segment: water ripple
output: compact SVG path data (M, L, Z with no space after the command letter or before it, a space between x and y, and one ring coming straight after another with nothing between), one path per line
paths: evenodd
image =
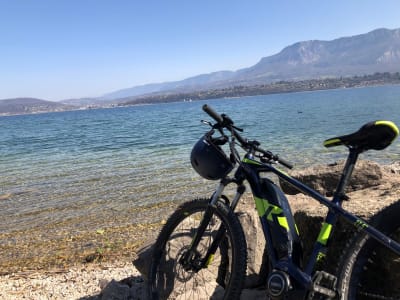
M154 218L164 218L147 207L165 201L182 201L190 198L210 195L216 183L203 180L191 169L189 158L191 147L207 129L199 123L201 119L209 119L201 110L202 101L197 102L56 113L0 118L0 215L2 219L0 233L32 227L44 227L50 224L59 224L72 230L95 228L101 224L121 222L139 222ZM321 142L326 138L355 131L366 122L378 119L388 119L400 124L399 86L262 96L208 101L216 110L230 115L249 137L259 139L264 147L277 153L301 167L318 163L327 163L346 158L344 149L324 149ZM400 143L396 142L385 151L373 151L364 157L386 163L399 160ZM145 209L148 213L138 213L138 209Z

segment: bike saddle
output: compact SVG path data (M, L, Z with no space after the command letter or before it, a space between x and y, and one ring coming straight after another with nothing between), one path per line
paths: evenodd
M324 147L330 147L344 145L351 148L355 148L360 150L365 151L372 149L377 150L381 150L385 148L390 145L399 134L399 130L393 122L389 121L374 121L366 124L361 127L357 132L350 134L336 137L328 139L324 141Z

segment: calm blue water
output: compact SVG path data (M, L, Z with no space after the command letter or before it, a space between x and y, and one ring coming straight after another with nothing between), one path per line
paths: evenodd
M392 120L400 126L400 86L385 86L364 88L274 95L132 107L5 117L0 117L0 219L0 232L65 223L75 230L96 227L101 223L141 222L149 218L162 218L153 209L152 214L138 213L137 208L148 204L174 200L180 201L198 196L208 196L217 183L203 181L191 168L189 158L191 147L207 129L199 120L209 118L200 107L205 103L212 105L216 111L227 113L239 126L245 129L244 135L262 141L263 147L279 154L299 167L320 163L328 163L345 158L346 152L344 148L324 149L321 142L327 138L353 132L366 122L378 119ZM374 151L362 157L385 163L389 163L400 159L400 144L398 140L385 151Z

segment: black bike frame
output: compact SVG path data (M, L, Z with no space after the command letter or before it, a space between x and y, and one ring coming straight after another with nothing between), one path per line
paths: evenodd
M233 180L227 177L222 179L218 187L211 198L207 209L186 255L182 258L181 263L197 270L207 267L210 259L216 251L225 232L224 225L220 228L217 235L202 260L193 265L192 258L203 234L216 208L216 202L224 198L223 191L228 184L234 183L238 186L236 194L229 207L234 210L245 190L243 183L246 179L250 185L262 226L272 269L283 271L289 274L302 289L313 290L313 282L312 278L316 263L325 257L332 230L336 223L338 216L342 216L346 220L399 255L400 255L400 244L386 236L362 219L348 212L342 208L342 203L346 198L344 192L360 153L355 149L350 148L350 152L340 179L332 200L329 200L322 195L281 170L275 167L270 163L265 163L255 160L251 152L247 153L236 171ZM270 172L289 183L302 192L313 198L329 209L307 264L303 268L301 243L288 200L282 191L271 181L259 175L264 172Z
M337 188L332 200L329 200L322 195L281 170L268 163L262 163L254 159L251 153L246 154L241 165L235 173L235 178L240 178L240 181L247 180L250 184L263 229L269 252L272 268L289 273L300 285L309 290L312 288L312 273L317 262L325 256L328 242L333 228L339 215L352 224L396 253L400 256L400 244L381 233L362 219L348 212L342 208L342 201L347 198L344 193L345 188L350 178L359 154L357 150L351 149ZM288 201L283 192L270 181L260 177L260 172L271 172L327 207L329 211L324 221L311 255L306 266L302 268L298 259L302 254L297 252L302 251L298 244L298 235ZM277 254L276 247L280 247L280 252L286 243L286 252L284 256Z
M400 244L373 227L364 220L354 215L342 208L342 203L346 199L345 190L362 149L349 146L349 154L340 179L332 200L328 199L314 190L273 165L272 159L290 168L290 163L258 147L258 141L249 142L236 131L232 121L227 116L218 114L206 105L202 107L218 124L214 125L212 129L219 129L223 137L222 128L230 129L232 134L231 149L231 155L238 160L239 155L234 148L236 138L241 145L246 145L247 151L235 173L233 178L226 177L221 179L220 183L210 200L202 220L186 254L180 261L185 268L197 271L207 266L219 246L226 229L222 224L205 257L200 260L196 259L196 249L217 207L217 201L224 199L233 212L245 190L243 182L247 181L250 185L262 226L272 269L289 274L294 280L295 287L294 292L299 291L301 296L294 299L303 298L303 292L316 290L332 292L314 283L312 276L321 274L314 274L316 263L325 257L332 230L339 216L366 234L385 246L400 256ZM280 188L267 178L260 177L263 172L271 172L329 209L321 228L312 252L306 265L303 267L302 256L302 249L299 235L288 200ZM223 194L225 188L229 183L234 183L238 186L236 194L231 203ZM254 158L255 153L263 154L262 158Z

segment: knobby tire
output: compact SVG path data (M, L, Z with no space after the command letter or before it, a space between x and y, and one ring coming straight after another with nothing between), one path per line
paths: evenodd
M171 215L162 229L154 246L153 257L149 272L148 294L151 300L178 299L219 299L239 300L245 276L247 255L245 238L242 227L236 215L222 202L217 201L215 213L206 230L196 251L196 255L200 258L205 254L221 224L225 227L226 232L212 261L207 267L198 271L190 270L185 270L179 261L190 246L190 244L209 202L207 199L197 199L183 204Z
M400 299L400 257L396 254L372 238L369 238L364 232L359 232L348 244L344 251L344 255L338 269L338 287L339 295L341 300L368 299ZM400 201L397 201L377 214L371 219L371 223L376 228L398 242L400 241Z

